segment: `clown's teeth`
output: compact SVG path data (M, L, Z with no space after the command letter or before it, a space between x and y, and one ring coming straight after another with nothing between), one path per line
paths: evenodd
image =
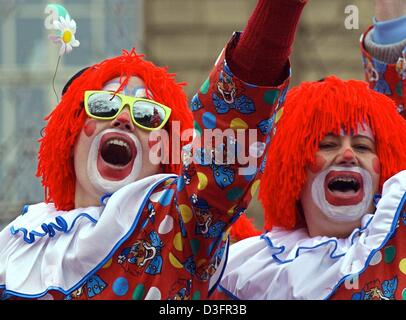
M332 179L331 182L352 182L356 183L358 181L355 178L351 177L339 177Z
M127 142L121 140L115 139L111 139L113 140L110 140L106 143L110 145L111 144L117 145L119 146L124 147L128 150L130 151L130 147Z

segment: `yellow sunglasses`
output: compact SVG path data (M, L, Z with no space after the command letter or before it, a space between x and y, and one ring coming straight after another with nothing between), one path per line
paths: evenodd
M108 91L85 91L84 98L84 104L87 115L92 118L100 120L113 120L118 116L125 106L129 106L131 116L135 125L145 130L151 131L161 129L167 122L171 113L171 109L166 106L149 99L133 97Z

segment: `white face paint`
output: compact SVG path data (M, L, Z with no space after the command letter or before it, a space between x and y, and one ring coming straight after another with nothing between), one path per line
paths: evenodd
M311 194L314 202L324 215L333 221L344 222L356 221L366 214L373 200L373 187L371 174L365 169L358 167L346 167L332 166L320 172L315 178L312 184L311 190ZM327 184L329 179L328 175L334 174L338 177L345 177L347 172L351 176L360 176L360 188L358 191L348 195L346 199L342 199L344 194L340 193L341 199L338 203L332 204L332 193L328 188Z

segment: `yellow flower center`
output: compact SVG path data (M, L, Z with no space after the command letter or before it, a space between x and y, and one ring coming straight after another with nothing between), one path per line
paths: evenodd
M71 31L67 30L66 29L63 33L62 39L64 43L68 43L70 42L72 38L72 34Z

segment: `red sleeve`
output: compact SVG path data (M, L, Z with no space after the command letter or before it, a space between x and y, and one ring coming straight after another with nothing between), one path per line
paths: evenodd
M279 85L288 77L289 73L288 59L290 54L300 16L306 1L294 0L259 0L245 28L237 47L232 50L228 49L226 59L232 72L242 80L249 83L259 85Z

